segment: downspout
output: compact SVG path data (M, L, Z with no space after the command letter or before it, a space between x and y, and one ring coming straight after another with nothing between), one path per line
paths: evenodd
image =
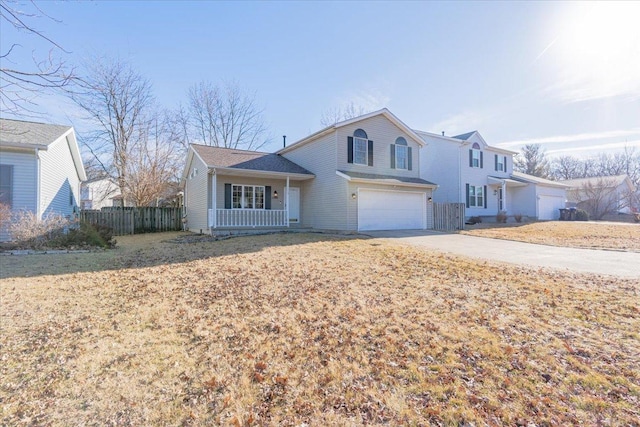
M41 201L40 181L41 171L41 160L39 156L39 149L35 147L36 167L36 181L35 179L36 185L36 216L38 220L42 220Z

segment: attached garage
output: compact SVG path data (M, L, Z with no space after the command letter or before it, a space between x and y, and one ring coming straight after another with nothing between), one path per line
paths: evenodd
M369 230L426 229L426 194L422 192L399 191L366 189L359 189L358 194L357 214L358 220L358 230L364 231Z
M564 208L565 206L565 197L561 196L551 195L542 195L542 194L538 196L538 220L557 220L559 217L559 209Z

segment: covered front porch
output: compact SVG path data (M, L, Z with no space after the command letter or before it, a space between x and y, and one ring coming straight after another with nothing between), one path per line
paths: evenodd
M506 212L513 209L511 201L509 197L515 188L527 187L527 184L510 178L488 176L487 179L487 183L493 194L496 205L497 212ZM490 200L491 191L489 191L488 198Z
M301 224L301 201L300 194L303 181L314 178L312 174L298 174L249 170L240 170L233 168L215 168L210 171L210 202L208 212L208 226L211 231L223 229L288 228L293 224Z

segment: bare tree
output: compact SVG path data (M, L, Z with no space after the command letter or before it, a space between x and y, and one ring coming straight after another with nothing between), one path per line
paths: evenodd
M45 41L50 47L48 55L45 59L33 59L33 68L18 68L12 58L13 53L23 46L13 41L7 50L0 52L0 107L6 113L20 115L37 114L32 110L36 105L35 98L48 90L59 89L69 86L75 80L74 69L66 66L65 62L55 57L57 51L68 53L56 42L39 31L28 22L32 19L41 16L45 16L55 21L54 19L44 13L34 1L27 4L31 6L31 11L18 9L18 2L4 0L0 0L0 21L12 26L16 31L25 33ZM23 7L29 7L21 3Z
M581 159L569 155L558 157L551 162L550 168L551 176L557 180L567 180L585 177L583 163L584 163Z
M95 60L89 67L90 73L83 81L82 90L71 94L71 99L86 112L88 121L95 130L82 137L83 141L93 156L113 182L117 184L125 201L129 199L130 162L133 154L139 151L140 136L145 134L151 120L154 99L152 94L150 82L132 69L128 64L118 60L113 61Z
M189 88L188 94L189 104L181 120L191 140L218 147L233 148L239 148L249 150L258 150L270 141L266 135L267 129L263 117L263 110L257 106L255 94L247 94L235 83L226 83L220 86L213 85L205 80Z
M621 192L618 188L618 180L611 177L598 177L585 182L578 188L570 190L568 194L569 201L576 202L577 206L587 211L592 219L600 220L606 215L615 213L625 208L630 206L633 198L633 193L626 190Z
M369 112L365 108L361 106L357 106L352 102L351 102L341 107L338 107L326 110L322 114L320 122L323 127L331 126L339 122L363 115Z
M550 168L549 163L542 148L539 144L528 144L523 147L521 154L517 155L514 161L514 166L517 171L527 174L543 178L550 178Z
M139 137L137 142L129 153L129 160L127 164L127 175L126 190L130 202L136 206L157 206L161 200L172 196L171 192L176 189L172 184L178 181L179 165L183 157L181 147L172 141L164 138L171 138L171 133L167 129L165 124L160 124L156 121L151 125Z

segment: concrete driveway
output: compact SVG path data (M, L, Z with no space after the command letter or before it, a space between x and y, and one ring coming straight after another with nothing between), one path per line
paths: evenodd
M398 243L492 261L496 261L529 266L551 268L576 272L593 273L640 279L640 253L558 247L471 236L467 235L443 233L431 231L396 230L394 231L371 231L362 233L371 237L391 240Z

